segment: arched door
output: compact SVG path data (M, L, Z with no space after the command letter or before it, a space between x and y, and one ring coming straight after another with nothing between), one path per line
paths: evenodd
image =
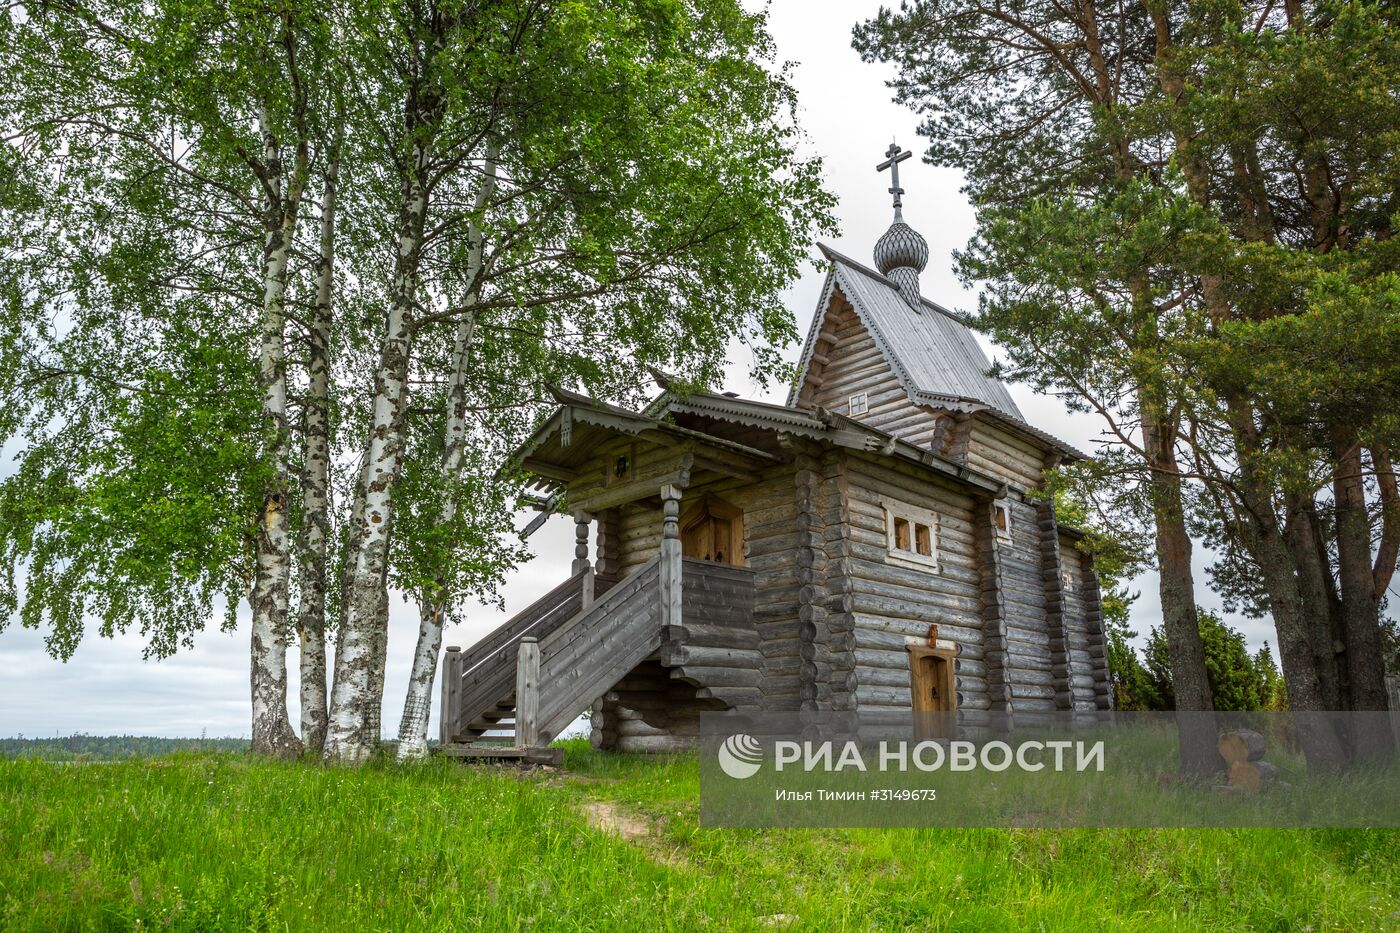
M737 565L743 565L742 510L714 496L707 494L682 514L680 525L683 555L690 558Z

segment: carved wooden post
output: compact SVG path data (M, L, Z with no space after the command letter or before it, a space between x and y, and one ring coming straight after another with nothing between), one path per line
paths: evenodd
M661 496L663 503L663 534L660 549L661 626L678 626L682 624L681 600L682 594L682 550L679 526L680 501L683 489L670 483L661 487Z
M516 731L516 745L523 748L530 748L539 745L539 700L540 648L535 637L524 637L519 646L517 664L515 725Z
M581 510L575 510L573 514L576 526L575 558L572 564L572 574L577 574L590 568L588 539L592 517L589 513Z
M583 608L587 608L592 604L594 597L595 574L589 560L589 548L588 541L592 516L587 511L577 510L573 512L576 528L575 558L572 563L571 574L576 575L582 572L588 573L583 582L582 601Z
M440 743L445 745L451 742L455 736L459 714L458 703L460 692L461 670L461 661L460 646L447 646L443 662L440 689Z

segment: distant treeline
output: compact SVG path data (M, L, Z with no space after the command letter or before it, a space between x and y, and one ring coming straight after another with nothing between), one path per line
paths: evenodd
M115 736L97 736L81 734L43 738L0 738L0 758L16 758L25 757L69 761L75 760L88 761L115 760L162 755L182 751L223 752L243 752L249 747L247 738L173 738L125 735Z

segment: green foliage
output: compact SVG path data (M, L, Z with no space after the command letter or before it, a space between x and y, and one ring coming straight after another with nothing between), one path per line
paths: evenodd
M958 0L910 0L856 27L855 46L867 60L893 63L895 97L923 115L930 161L962 169L979 216L977 235L957 260L962 276L983 286L977 319L1003 350L1002 373L1102 417L1109 443L1088 468L1097 507L1131 522L1177 521L1175 484L1161 478L1180 469L1189 529L1217 551L1212 580L1232 608L1268 612L1268 592L1279 600L1290 673L1305 671L1310 660L1295 604L1326 613L1316 577L1339 574L1331 483L1346 452L1363 446L1371 462L1365 481L1373 540L1400 536L1400 511L1380 506L1389 451L1399 442L1400 374L1392 348L1400 334L1400 244L1400 21L1395 5L1349 0L1278 4L1240 0L1119 5L1032 0L1003 7ZM1326 568L1303 585L1299 567ZM1373 574L1383 591L1394 568ZM1349 597L1375 610L1365 592Z
M316 203L333 136L342 128L331 397L336 524L344 520L369 419L405 192L416 146L428 146L431 194L414 310L413 398L391 560L395 584L455 604L472 595L487 596L522 553L509 522L519 480L499 470L549 405L545 383L576 384L604 397L633 401L646 390L652 365L714 383L733 342L753 344L760 376L779 372L772 348L797 336L779 295L804 263L814 233L834 226L819 160L800 157L795 95L760 16L733 0L624 0L548 7L358 0L319 5L85 0L3 13L0 59L8 79L0 101L0 443L15 451L19 473L0 485L0 628L17 608L22 623L44 629L54 655L71 656L90 614L110 633L139 624L157 656L173 651L206 623L221 594L230 614L250 581L250 539L263 497L281 471L287 429L257 415L265 249L277 217L269 194L308 184L288 279L287 363L292 418L306 384L304 327L315 289ZM467 381L469 457L460 476L440 470L451 337L466 312L479 324ZM497 197L474 207L490 150L501 168ZM295 531L302 516L294 483L287 507ZM405 105L430 97L422 117ZM307 178L292 172L305 154Z
M1281 676L1267 644L1251 657L1242 634L1225 623L1215 614L1205 609L1198 609L1199 626L1204 649L1208 679L1217 711L1250 711L1287 709ZM1171 664L1165 636L1159 628L1153 628L1144 653L1145 672L1150 683L1148 696L1161 705L1144 707L1148 709L1171 710L1176 707L1170 675Z
M804 929L905 930L1137 929L1179 932L1236 929L1389 930L1400 907L1400 851L1396 831L1168 830L724 830L699 827L699 765L694 755L645 758L595 753L577 739L566 746L566 763L579 779L438 761L410 769L317 769L228 755L185 755L96 766L0 761L0 924L17 931L141 926L174 930L535 928L553 930L762 929L783 921ZM625 838L589 823L588 811L629 818L643 833Z
M75 734L50 738L0 738L0 758L13 759L21 758L73 763L100 762L148 758L180 752L215 753L247 752L249 741L242 738L174 738L147 736L97 736Z

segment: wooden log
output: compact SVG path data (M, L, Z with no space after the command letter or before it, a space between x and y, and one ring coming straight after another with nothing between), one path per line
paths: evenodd
M759 669L743 669L723 667L708 667L688 665L683 668L673 668L675 675L694 681L697 685L714 688L725 687L759 687L764 678Z
M688 667L693 665L703 667L725 667L757 670L762 664L763 656L755 649L720 648L690 645L663 648L662 661L666 667Z
M760 642L759 633L753 628L743 628L727 625L700 623L693 621L688 617L685 626L670 627L666 633L668 640L685 645L696 645L720 648L734 648L757 649Z
M720 686L718 687L701 687L696 690L696 698L703 701L719 701L730 707L747 709L760 707L764 692L758 687L746 687Z
M617 740L617 749L622 752L650 754L684 752L694 748L695 742L692 738L667 735L655 735L653 736L619 736Z
M651 736L670 735L670 731L667 727L652 725L641 719L619 718L615 728L619 737Z

